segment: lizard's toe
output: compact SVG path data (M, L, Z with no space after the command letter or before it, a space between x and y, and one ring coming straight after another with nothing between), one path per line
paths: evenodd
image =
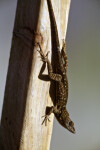
M47 115L41 117L44 117L44 119L42 123L43 126L44 122L46 127L47 125L47 121L51 122L50 121L49 116Z

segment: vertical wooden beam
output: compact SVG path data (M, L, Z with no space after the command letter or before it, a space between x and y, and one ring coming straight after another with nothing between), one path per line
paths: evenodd
M6 150L49 150L52 131L53 117L52 114L50 118L51 122L46 127L41 125L42 121L41 116L45 115L45 109L47 105L50 106L52 105L52 101L50 100L49 93L49 87L50 83L43 81L38 78L39 72L41 68L42 63L38 57L39 55L37 52L37 47L34 47L34 40L41 43L44 52L50 50L51 48L50 26L50 22L47 4L47 0L18 0L16 15L13 35L12 42L8 71L6 84L4 100L3 109L2 113L1 126L3 130L4 143ZM70 4L70 0L51 0L54 7L55 17L56 15L59 34L60 40L65 38L68 19L69 10ZM47 74L47 69L46 72Z

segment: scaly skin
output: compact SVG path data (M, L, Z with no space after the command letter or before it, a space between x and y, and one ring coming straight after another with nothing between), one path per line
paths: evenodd
M48 73L50 80L55 81L56 81L56 96L57 102L55 106L50 107L50 111L46 114L42 124L45 122L46 125L48 120L49 122L49 115L52 113L54 113L58 121L63 127L67 128L70 132L75 133L75 130L73 121L69 118L69 114L66 108L66 106L68 98L68 82L66 74L67 68L67 55L65 49L65 42L63 42L63 46L60 53L60 47L58 33L57 27L53 10L51 2L51 0L47 0L48 8L50 17L51 25L51 31L53 27L53 32L55 39L54 38L55 49L52 50L55 55L55 64L56 68L54 69L56 70L55 73L50 62L48 59L48 52L45 56L44 54L41 47L39 43L38 44L40 49L39 52L41 56L42 61L46 63L47 63L48 71Z

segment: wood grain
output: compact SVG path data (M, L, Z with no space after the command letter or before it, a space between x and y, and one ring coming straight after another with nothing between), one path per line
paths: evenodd
M49 150L50 146L50 142L52 133L53 117L53 113L50 117L51 122L45 128L45 125L41 125L42 121L41 115L42 117L45 113L46 106L51 106L52 102L49 96L49 87L50 83L39 79L38 77L42 64L42 63L38 57L39 55L37 51L38 47L34 46L34 42L40 42L44 52L45 52L51 49L51 43L50 22L47 4L46 0L18 0L15 21L14 29L14 33L12 39L12 43L10 55L8 71L5 92L4 101L2 114L1 125L3 131L3 135L4 145L6 150ZM52 0L52 5L53 3L55 15L57 19L57 24L59 33L60 41L65 38L67 26L70 3L70 0ZM52 57L49 55L50 59ZM44 72L47 73L47 70ZM34 33L35 30L35 35Z

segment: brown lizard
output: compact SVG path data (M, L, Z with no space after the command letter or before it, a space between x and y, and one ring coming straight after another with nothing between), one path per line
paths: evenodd
M68 98L68 82L66 74L67 68L67 56L65 48L65 42L63 42L63 45L60 53L60 47L58 33L56 22L54 14L52 5L51 0L47 0L48 7L50 18L51 27L53 39L52 40L52 52L54 56L55 60L54 61L54 70L48 58L48 51L46 55L44 55L44 54L41 47L39 43L38 42L39 48L39 52L41 56L42 61L46 63L47 63L48 70L48 74L50 79L50 81L55 82L56 86L56 104L54 106L50 107L49 112L46 114L42 124L45 122L46 125L47 121L51 121L49 120L49 116L52 112L55 115L58 121L63 127L67 128L70 132L75 133L75 130L73 121L70 119L69 114L66 108L66 106Z

